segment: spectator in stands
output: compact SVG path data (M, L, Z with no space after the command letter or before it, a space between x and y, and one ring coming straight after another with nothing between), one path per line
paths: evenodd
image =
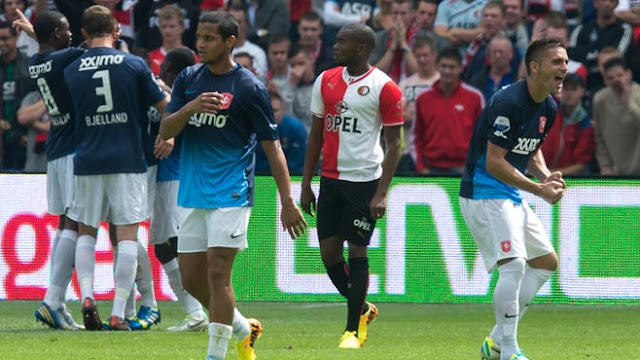
M523 0L503 0L506 23L506 34L515 44L520 59L524 59L525 52L529 42L529 35L527 30L523 23L523 17L524 13L523 4Z
M609 60L615 58L623 58L622 53L617 49L613 47L604 47L600 52L598 56L598 69L600 74L603 78L605 86L608 86L604 72L604 64Z
M541 147L547 165L551 171L560 171L564 175L584 174L593 159L595 149L594 132L590 117L582 104L582 100L586 87L586 83L583 77L575 73L571 73L566 76L563 82L563 87L554 123Z
M249 53L245 52L238 52L233 55L233 61L252 72L255 76L254 60L253 58Z
M371 26L374 31L386 30L390 30L393 25L393 17L391 7L393 0L378 0L378 10L373 17L373 19L371 22Z
M310 55L303 49L297 46L292 46L288 54L289 78L289 85L294 88L294 94L291 115L301 120L308 132L311 130L312 119L312 115L310 110L313 84L315 78L313 61Z
M614 14L614 10L619 0L594 0L594 5L596 9L596 20L577 26L571 34L569 41L569 57L577 61L583 63L588 67L587 90L587 96L592 96L598 90L604 86L603 78L598 70L597 63L598 54L604 47L609 46L617 48L624 55L629 48L632 38L632 30L630 25L619 20Z
M185 30L184 23L184 14L177 6L168 6L162 8L157 12L158 26L162 39L162 46L149 52L150 67L154 75L160 75L160 67L167 53L176 48L185 48L182 41L182 37ZM198 56L194 53L197 63L198 61Z
M546 26L544 32L544 36L550 38L558 38L567 48L569 45L569 41L568 37L569 33L569 26L565 15L560 12L554 11L550 11L543 19ZM582 63L570 58L568 65L568 73L576 73L584 78L586 82L588 76L588 70L585 64Z
M445 38L437 34L434 30L434 23L438 7L438 0L418 0L415 15L415 22L418 28L418 35L425 35L431 38L435 43L437 50L440 51L452 46L451 42Z
M285 114L283 103L278 93L274 92L269 92L270 97L275 119L278 129L279 140L284 154L286 158L289 171L290 174L302 174L303 171L307 139L307 131L302 123L297 119L291 116ZM267 174L271 173L268 161L262 149L259 145L256 150L256 172Z
M415 151L412 127L415 109L415 102L419 94L433 85L440 77L436 67L436 61L438 54L436 46L432 38L425 35L419 34L413 43L412 50L416 58L418 65L418 71L400 82L399 87L402 92L403 116L404 118L403 133L403 154L397 168L396 173L406 175L415 173Z
M493 37L489 43L488 54L489 65L475 73L468 83L482 92L485 98L488 102L494 94L503 87L511 84L517 81L516 70L512 67L513 63L512 60L515 55L514 46L510 39L502 35L498 35Z
M162 45L162 38L158 27L159 23L157 15L161 8L168 6L176 6L184 13L184 23L185 31L183 34L183 43L191 49L195 49L195 35L199 14L199 10L195 3L191 0L174 0L152 1L144 0L146 1L139 1L135 6L135 13L139 14L143 18L139 23L137 15L134 22L136 25L135 46L147 49L156 49Z
M328 44L333 45L335 42L335 37L340 28L347 25L357 23L366 23L371 24L370 20L373 18L374 14L378 12L377 0L326 0L324 3L324 20L325 28L324 37Z
M301 15L299 21L297 28L298 37L298 46L304 50L309 55L312 62L314 75L317 76L323 71L335 66L335 61L333 58L333 51L331 46L323 42L321 38L323 30L322 19L314 10Z
M210 11L221 10L224 6L226 2L225 0L202 0L198 2L200 3L199 8L200 11Z
M299 38L298 31L298 27L301 16L305 13L312 11L312 0L297 0L295 1L289 1L290 14L289 15L290 22L289 31L289 36L293 43L297 43Z
M27 128L26 160L24 170L25 172L34 173L47 173L47 156L45 150L45 144L51 124L44 102L37 91L33 91L26 95L22 102L17 114L17 119L21 126Z
M30 78L27 66L28 57L17 49L17 35L10 22L1 22L0 27L0 132L3 137L4 154L3 164L5 170L20 171L24 169L26 158L26 129L17 122L17 112L24 97L30 92L35 90L35 84Z
M283 0L248 0L250 7L247 12L249 16L249 20L251 31L247 37L252 42L258 45L264 49L266 49L268 45L270 37L275 34L289 34L289 9L287 3ZM238 1L243 2L246 0L231 0L230 5Z
M261 47L246 39L251 30L249 26L246 6L243 4L235 2L230 4L228 8L229 13L235 18L238 23L239 29L239 34L232 52L233 55L242 52L246 52L252 56L256 76L263 82L265 82L268 68L266 53Z
M527 0L527 18L529 24L533 24L538 20L544 18L550 11L559 11L564 15L571 28L575 27L579 23L578 10L578 0ZM592 3L593 1L583 1L583 3Z
M468 145L470 141L476 120L485 104L482 94L476 89L462 82L461 75L463 70L462 59L457 49L452 48L442 51L438 56L437 65L441 78L430 88L421 93L416 100L416 109L414 127L414 140L416 151L416 170L421 174L461 175L464 168Z
M29 6L26 0L2 0L2 15L0 15L0 21L5 21L11 23L19 18L17 11L18 10L24 13ZM17 41L17 45L18 49L29 57L38 52L39 46L36 40L30 37L25 33L19 33ZM30 18L28 13L24 15Z
M292 114L292 109L295 96L295 85L290 85L290 68L288 62L288 57L291 46L290 40L286 34L275 34L270 38L267 53L269 61L270 67L267 73L267 90L270 92L277 92L281 97L285 109L285 113Z
M376 46L370 56L370 63L386 73L396 82L398 82L417 71L417 63L414 55L411 51L410 45L417 34L418 29L414 22L415 11L412 0L393 0L392 9L394 24L391 30L382 30L376 33Z
M471 0L467 1L453 0L444 0L439 4L435 22L435 32L449 40L453 45L457 46L462 57L464 55L469 43L483 31L479 26L481 18L481 11L488 0Z
M614 58L607 61L604 65L604 72L607 86L595 94L593 102L593 113L595 128L596 158L600 167L601 175L619 175L636 176L640 175L640 85L632 81L632 75L623 59L619 58Z
M483 30L476 38L471 41L464 58L465 70L463 77L464 81L469 81L471 77L482 71L489 63L487 57L487 47L491 39L498 35L505 36L506 21L504 15L504 7L501 0L489 0L482 10L482 16L480 26ZM513 68L517 70L518 64L518 57L516 56L511 58L513 62Z

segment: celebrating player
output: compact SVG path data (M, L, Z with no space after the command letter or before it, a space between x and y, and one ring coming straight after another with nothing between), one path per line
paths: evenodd
M197 30L197 48L202 64L189 67L180 73L174 82L172 96L161 124L160 135L167 140L183 132L178 204L186 209L186 216L179 230L178 252L183 286L204 304L208 304L210 313L208 360L220 360L225 358L228 343L233 331L239 340L237 347L241 359L256 359L252 343L262 330L258 322L249 330L249 322L235 309L235 297L231 283L232 265L239 250L247 247L247 231L254 191L254 163L256 140L260 142L268 158L282 201L281 222L293 237L303 234L306 223L290 194L290 182L285 158L278 141L274 116L266 89L253 74L233 62L230 56L238 35L238 24L232 16L225 12L210 12L201 14Z
M403 123L401 100L401 92L396 84L383 72L368 63L369 54L375 46L375 32L365 25L353 24L344 27L339 31L334 49L334 57L339 66L324 72L317 78L313 88L311 108L313 123L307 146L301 197L301 204L305 212L313 214L311 206L315 206L315 195L311 188L311 182L322 150L323 160L317 211L317 229L323 263L331 280L338 290L347 300L348 312L346 329L339 343L339 348L360 348L367 339L367 325L377 317L378 310L373 304L366 302L369 272L367 248L377 220L384 215L386 208L386 194L401 154L401 130ZM344 239L348 242L349 260L348 264L343 260ZM380 146L380 132L383 126L386 145L386 154Z
M497 266L499 275L493 296L496 325L481 347L482 359L528 359L518 346L517 337L518 322L542 285L548 280L557 266L557 256L540 221L521 195L519 189L533 193L553 205L562 197L565 185L560 172L551 173L539 149L555 119L557 105L550 95L560 93L568 62L567 52L561 42L555 39L544 39L531 42L525 54L527 79L511 85L495 94L486 108L482 111L476 124L469 148L460 191L460 207L466 223L483 257L486 268L491 273ZM525 176L525 171L537 178L541 183L535 183Z

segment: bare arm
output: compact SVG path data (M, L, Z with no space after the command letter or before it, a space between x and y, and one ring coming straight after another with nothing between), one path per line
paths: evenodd
M313 121L311 130L308 137L303 174L301 198L301 206L305 212L312 216L315 211L315 195L311 188L311 182L314 176L316 170L324 140L323 135L323 119L313 115Z
M307 224L302 214L292 198L291 191L291 184L285 156L282 150L279 140L265 140L260 143L269 162L270 167L279 192L282 206L281 221L284 227L293 239L304 234Z
M30 105L20 107L17 113L17 119L20 125L27 127L31 127L35 125L41 118L46 112L46 108L45 104L43 100L40 100L35 103Z
M549 177L551 173L546 164L542 151L539 148L529 162L527 169L528 172L541 182L543 182Z
M386 126L384 129L384 134L386 146L386 151L382 165L383 169L382 175L379 180L376 192L371 201L370 206L371 216L375 219L381 218L384 214L386 210L386 197L389 186L397 168L397 165L401 155L401 133L402 125L398 125L396 126Z

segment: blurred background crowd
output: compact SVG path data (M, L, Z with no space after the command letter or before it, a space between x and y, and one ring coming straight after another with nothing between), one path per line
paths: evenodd
M50 124L45 106L29 76L26 60L38 51L38 43L23 33L18 34L10 27L20 8L31 21L43 10L56 10L64 13L70 23L75 47L84 41L80 32L82 11L93 4L104 5L113 11L122 28L119 48L145 58L156 76L167 51L184 46L195 51L195 31L200 11L227 10L236 18L240 26L240 34L233 52L234 60L254 73L269 89L283 147L291 174L302 173L307 135L313 119L309 110L314 79L322 72L334 66L332 48L338 28L353 23L365 23L377 31L377 45L369 60L398 83L403 93L404 133L404 151L398 171L398 175L459 175L464 166L468 143L478 114L497 90L526 76L523 60L526 47L531 40L555 36L566 44L570 59L554 125L542 149L550 169L562 171L566 175L640 176L640 1L635 0L177 0L2 0L0 9L0 172L46 172L45 142ZM258 146L256 169L258 173L269 174L269 166Z

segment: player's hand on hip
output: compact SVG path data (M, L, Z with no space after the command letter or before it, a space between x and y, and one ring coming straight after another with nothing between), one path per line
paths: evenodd
M310 186L302 186L300 201L302 208L305 212L311 216L315 216L316 210L316 198L314 193Z
M546 181L541 185L541 191L539 195L546 201L550 203L550 204L554 204L560 200L563 195L565 187L564 183L556 180L552 180Z
M293 239L304 234L307 223L298 206L294 203L293 199L291 199L282 203L281 220L283 226L288 232Z
M375 220L379 219L383 217L385 213L387 204L386 196L377 194L375 194L372 199L370 203L370 213L373 219Z
M222 94L215 92L206 92L201 94L195 99L190 102L191 106L191 111L194 113L208 113L215 114L222 109Z
M163 140L159 135L156 138L154 145L154 151L153 153L156 158L160 160L165 159L170 155L174 146L174 139L172 138L167 140Z
M556 171L552 173L544 180L544 183L551 181L556 181L560 182L563 186L563 188L566 188L566 184L564 180L563 181L563 176L561 172L557 171Z

